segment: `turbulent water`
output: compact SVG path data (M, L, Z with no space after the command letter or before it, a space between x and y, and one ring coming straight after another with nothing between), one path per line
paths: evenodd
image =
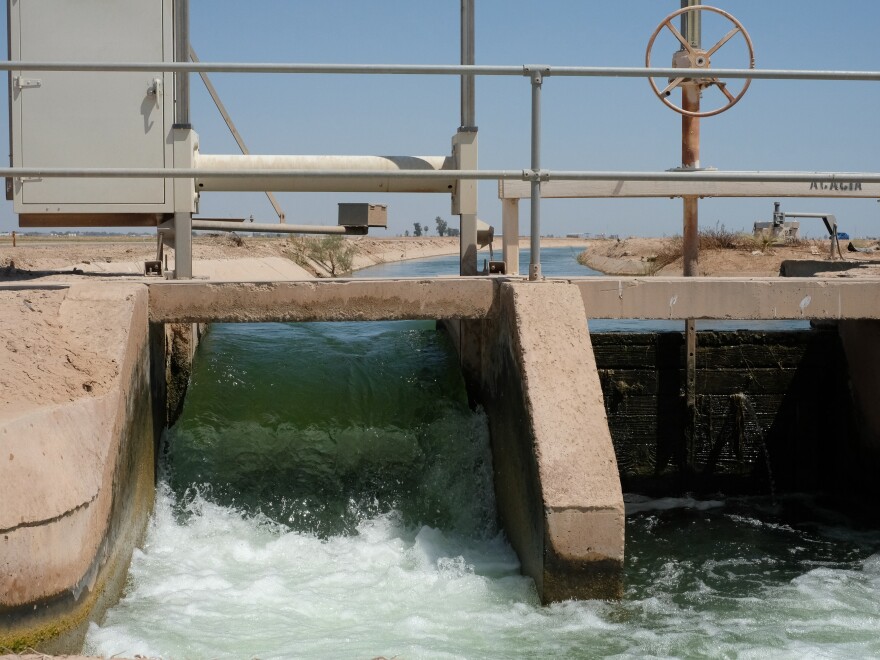
M656 500L627 495L626 597L619 603L573 602L542 608L496 521L486 418L470 409L452 349L431 323L215 325L201 347L183 417L169 433L157 503L144 548L135 553L124 598L88 635L86 651L112 656L309 658L692 657L877 657L880 651L880 533L859 530L807 497L695 500L687 498Z

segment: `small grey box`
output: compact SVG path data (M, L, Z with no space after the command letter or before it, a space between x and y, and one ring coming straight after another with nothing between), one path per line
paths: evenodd
M387 206L374 204L362 203L339 203L338 221L338 225L349 227L374 227L387 228Z

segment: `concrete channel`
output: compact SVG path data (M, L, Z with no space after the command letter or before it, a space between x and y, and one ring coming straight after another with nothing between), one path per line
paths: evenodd
M153 504L157 439L180 403L200 324L214 322L440 319L454 338L469 389L489 415L498 506L504 529L543 602L621 596L624 552L624 510L621 482L665 490L684 483L760 483L764 450L750 434L756 426L780 431L767 436L778 488L839 486L870 491L873 471L880 460L880 423L875 406L880 323L879 282L787 278L780 280L598 278L531 283L502 277L368 281L88 283L47 287L8 286L3 290L26 301L44 293L46 320L57 330L111 358L110 376L85 395L29 406L3 416L0 429L9 453L0 460L0 650L78 651L88 625L119 597L133 549L140 542ZM662 417L663 399L677 400L676 370L681 348L674 339L590 337L584 318L714 318L802 318L833 322L833 329L799 338L722 336L705 343L730 370L713 391L711 369L697 378L706 393L701 403L706 425L732 423L726 444L715 448L708 432L699 448L668 447L662 440L676 423ZM837 443L836 480L822 479L822 457ZM800 462L788 472L779 468L793 455ZM822 425L823 413L846 422ZM812 429L809 442L797 442L806 428ZM737 381L751 369L749 383Z

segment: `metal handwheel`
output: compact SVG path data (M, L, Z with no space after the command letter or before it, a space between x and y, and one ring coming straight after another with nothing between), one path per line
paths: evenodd
M751 83L751 79L746 79L742 90L734 96L727 88L727 83L709 75L711 57L740 32L743 36L748 48L750 61L749 68L755 69L755 56L752 41L744 27L734 16L723 10L708 6L694 6L681 9L667 16L656 29L649 40L646 52L646 67L651 68L651 54L656 39L665 26L681 44L684 50L676 55L672 66L679 68L707 69L707 76L703 78L693 78L679 77L670 79L668 85L661 90L652 78L648 79L654 92L663 103L680 114L692 117L707 117L719 114L733 107L744 95ZM718 14L729 20L735 26L709 49L695 48L672 23L673 19L687 12L698 12L706 11ZM702 90L715 85L727 99L727 103L721 107L714 110L696 112L687 110L671 102L668 98L673 90L684 84L695 84Z

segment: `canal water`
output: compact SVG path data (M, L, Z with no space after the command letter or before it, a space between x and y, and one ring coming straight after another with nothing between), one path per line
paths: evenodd
M169 433L156 506L143 549L135 552L124 597L102 623L89 628L86 652L178 658L280 658L725 657L877 657L880 649L880 533L860 529L807 496L780 498L649 499L627 494L626 596L621 602L569 602L541 608L531 581L519 575L518 561L496 522L486 418L470 409L452 348L431 322L402 323L214 325L201 346L183 416ZM546 251L545 273L555 261L570 274L581 272L572 252Z

